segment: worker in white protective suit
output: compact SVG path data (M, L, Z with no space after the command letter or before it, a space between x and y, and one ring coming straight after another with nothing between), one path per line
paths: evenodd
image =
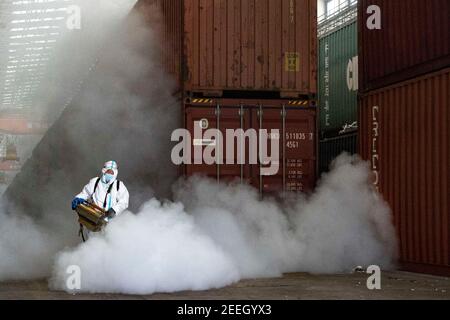
M105 222L108 222L115 217L127 209L129 204L129 193L123 182L117 180L118 174L118 164L114 161L109 161L104 164L101 177L96 177L90 180L88 184L83 188L82 192L75 197L72 202L72 210L74 210L81 204L87 201L91 202L99 207L103 208L106 212ZM81 226L80 233L84 241L88 239L89 233L87 229Z

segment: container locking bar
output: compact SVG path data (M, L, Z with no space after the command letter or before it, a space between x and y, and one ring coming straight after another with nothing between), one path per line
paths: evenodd
M282 152L282 159L283 163L282 165L283 175L282 179L283 187L283 193L287 192L286 191L286 115L287 117L285 104L283 104L281 113L282 119L282 145L283 143Z
M220 183L220 159L221 155L220 151L221 147L220 135L218 134L216 145L216 175L217 183ZM216 126L219 133L220 131L220 112L221 114L220 104L217 104L215 113L216 115Z
M258 151L259 157L259 191L261 198L263 194L263 184L262 165L262 138L261 133L262 135L263 119L263 108L262 104L259 104L258 116L259 118L259 153Z
M240 108L239 112L240 120L241 136L240 155L240 162L241 160L240 169L240 178L241 184L243 184L244 178L244 164L246 155L245 152L245 145L244 126L244 108L243 104L240 104Z

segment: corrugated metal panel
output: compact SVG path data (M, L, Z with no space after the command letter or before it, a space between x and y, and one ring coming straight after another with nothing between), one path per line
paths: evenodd
M297 97L301 95L315 94L317 90L316 77L317 43L316 0L256 0L252 1L230 0L213 1L207 0L185 0L185 48L187 75L185 82L185 91L208 92L212 95L220 96L224 90L239 91L255 90L280 92L282 97Z
M352 23L344 26L319 40L319 95L320 117L319 132L324 133L329 132L335 135L341 131L344 126L352 124L357 121L357 101L358 79L358 68L357 27L356 20Z
M408 269L413 271L424 270L429 272L450 274L450 219L449 215L450 171L449 143L450 131L450 68L439 72L370 93L361 99L360 108L360 152L364 158L370 160L377 186L392 208L400 241L401 261L406 264Z
M345 135L323 140L319 144L319 174L327 172L332 161L342 153L345 152L352 154L357 154L357 133L353 133Z
M399 0L395 1L389 0L359 0L359 13L360 47L359 57L361 65L360 90L366 91L383 87L438 70L450 65L450 0ZM380 7L381 29L370 30L367 26L367 20L372 14L367 14L367 9L373 5Z
M239 179L254 186L259 189L261 193L270 193L282 191L289 191L304 192L313 190L316 179L316 114L315 108L297 108L289 107L289 101L283 100L266 100L262 101L250 100L224 99L213 100L205 99L192 99L185 107L185 116L186 126L194 137L194 130L201 123L206 123L208 129L219 128L225 138L227 129L255 129L257 133L259 128L266 129L271 133L271 129L278 129L280 136L271 138L280 140L279 145L280 156L277 173L273 175L260 175L261 169L259 164L249 163L249 148L248 141L245 147L245 164L241 165L237 161L237 150L234 154L234 157L226 153L226 148L222 149L224 159L233 160L233 164L218 164L206 165L202 159L196 159L204 164L195 164L194 145L192 145L191 162L186 168L186 175L203 174L221 180ZM283 114L283 105L285 106Z

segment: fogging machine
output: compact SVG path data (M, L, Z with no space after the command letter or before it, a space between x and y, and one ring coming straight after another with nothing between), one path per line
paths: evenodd
M106 211L100 207L92 203L88 202L84 202L84 203L77 206L76 211L79 217L79 223L90 231L93 232L99 232L107 223L105 219L106 215Z

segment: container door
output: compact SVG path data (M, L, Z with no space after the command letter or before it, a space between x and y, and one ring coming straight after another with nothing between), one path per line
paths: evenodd
M311 192L315 185L316 175L316 115L315 110L306 109L266 108L262 106L253 111L252 117L253 121L252 127L256 129L266 129L268 132L267 147L269 158L272 157L272 144L271 140L277 140L279 156L278 169L275 174L271 174L273 170L273 166L278 164L272 159L271 164L266 164L260 161L259 165L253 166L252 175L252 184L259 189L262 194L267 193L275 193L280 191L303 192Z
M239 146L235 140L234 149L227 150L228 141L226 130L231 129L235 130L240 129L246 130L249 126L249 112L239 106L233 106L190 107L186 108L186 127L191 134L192 139L191 152L191 164L186 166L186 175L203 174L221 181L227 181L237 179L244 181L248 181L250 174L250 169L248 165L245 165L247 156L245 146L241 146L240 150L238 150ZM213 135L208 135L208 130L218 128L222 135L222 143Z

